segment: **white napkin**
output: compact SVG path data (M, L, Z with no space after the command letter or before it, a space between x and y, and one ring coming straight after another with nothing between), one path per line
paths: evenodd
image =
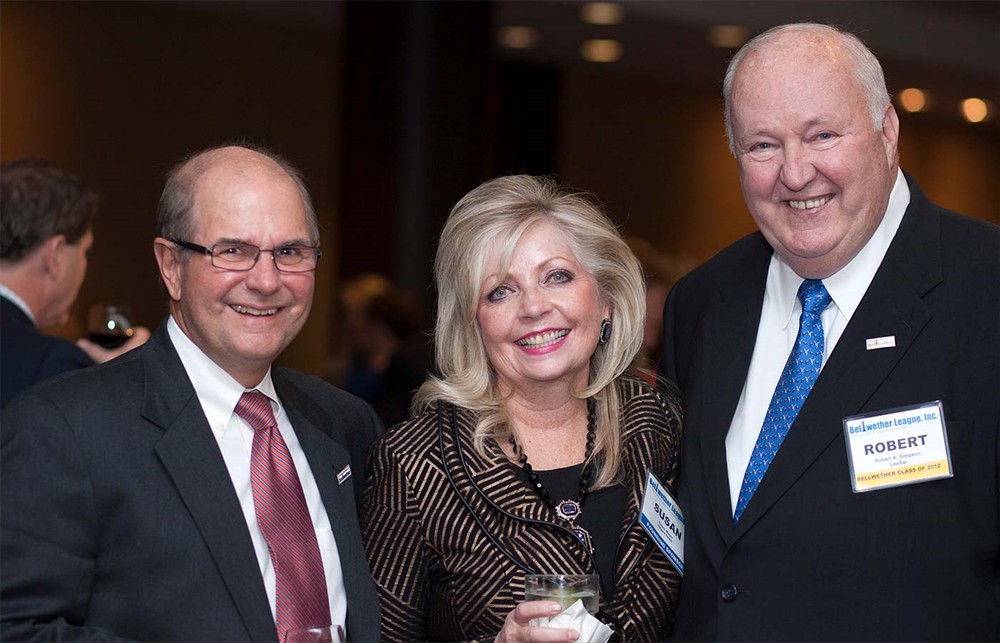
M588 613L584 607L582 600L578 600L553 618L537 618L530 621L531 625L559 628L571 628L579 631L581 636L577 639L578 643L606 643L610 638L613 632L609 627Z

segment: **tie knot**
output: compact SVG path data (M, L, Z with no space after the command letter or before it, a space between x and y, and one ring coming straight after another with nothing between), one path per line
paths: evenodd
M243 392L234 412L248 422L255 431L267 429L275 425L274 417L271 408L269 398L257 390Z
M821 280L808 279L803 281L798 291L798 296L803 308L803 313L816 314L820 314L833 300Z

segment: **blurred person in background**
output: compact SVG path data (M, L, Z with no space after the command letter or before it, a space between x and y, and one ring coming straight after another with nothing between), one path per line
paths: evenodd
M663 330L663 309L670 290L679 278L693 267L687 259L661 252L645 239L633 236L626 236L625 240L640 262L646 278L646 313L642 347L636 359L635 367L650 382L656 382L656 372L660 361Z
M87 255L93 243L92 222L97 212L98 196L77 178L44 161L32 159L6 161L0 167L0 408L26 387L61 373L107 361L144 343L149 336L147 328L135 327L132 337L119 348L106 349L84 338L75 343L41 332L65 323L86 275Z
M526 573L598 574L601 586L598 616L624 641L659 641L670 631L681 575L639 522L648 473L670 488L677 473L680 420L676 396L627 373L642 342L645 292L641 267L616 229L592 199L543 178L512 176L489 180L456 203L441 233L435 266L438 295L435 339L438 376L427 380L415 398L415 416L390 432L373 447L362 506L365 543L383 608L383 641L576 640L578 630L529 625L532 618L554 616L563 608L553 601L524 601Z
M735 243L678 282L666 304L663 373L684 391L685 425L679 493L686 518L684 583L674 635L677 640L1000 641L1000 227L935 206L898 164L900 126L877 58L856 36L822 24L794 24L773 28L746 44L731 61L724 82L726 126L747 207L760 230Z
M412 396L427 377L429 366L428 346L419 330L419 312L415 301L381 274L365 273L348 279L344 282L341 293L343 321L346 336L341 348L345 351L346 371L342 376L342 387L369 402L382 419L384 426L391 427L408 418Z

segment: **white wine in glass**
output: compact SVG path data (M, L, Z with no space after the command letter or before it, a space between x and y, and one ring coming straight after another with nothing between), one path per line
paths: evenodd
M560 603L564 610L578 600L582 600L585 609L592 614L596 614L599 608L599 575L568 575L564 574L546 575L530 574L525 576L525 596L527 601L540 600L552 600Z
M318 626L292 629L288 631L285 641L285 643L346 643L346 637L342 626L334 624L327 626Z

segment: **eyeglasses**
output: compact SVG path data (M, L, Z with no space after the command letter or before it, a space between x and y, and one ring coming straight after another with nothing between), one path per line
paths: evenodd
M319 248L310 246L290 245L268 249L245 243L225 242L215 244L210 248L191 242L174 239L169 240L186 249L210 256L212 265L218 268L231 271L249 271L255 266L262 252L270 252L276 269L283 272L297 273L314 271L322 254Z

